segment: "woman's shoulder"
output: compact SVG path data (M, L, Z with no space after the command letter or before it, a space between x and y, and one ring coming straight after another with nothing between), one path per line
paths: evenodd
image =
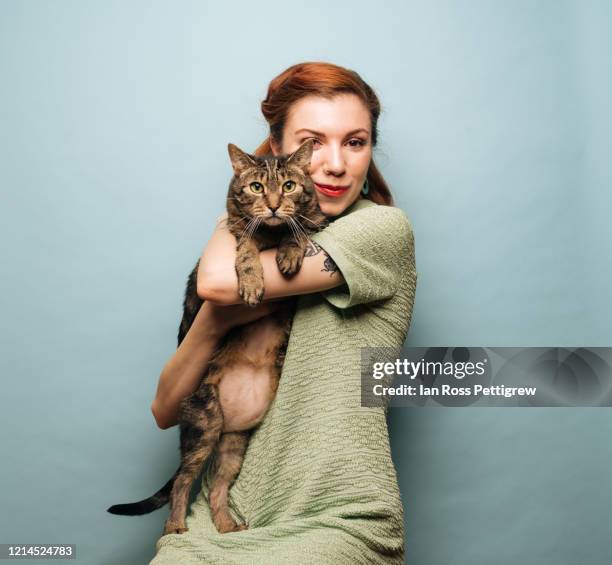
M398 207L378 204L368 199L360 199L351 206L348 213L336 220L360 230L368 229L389 236L395 235L399 237L413 238L413 228L412 223L405 211Z
M320 232L313 234L311 239L322 247L343 274L346 284L323 293L326 299L336 307L343 308L387 299L393 296L398 290L414 264L414 244L411 225L406 215L400 208L393 206L379 205L371 201L359 200Z

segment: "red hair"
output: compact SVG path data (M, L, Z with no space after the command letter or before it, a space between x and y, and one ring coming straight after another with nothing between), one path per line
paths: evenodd
M271 140L279 147L282 143L282 136L289 110L293 103L308 95L314 95L330 98L341 93L351 93L358 96L370 113L372 146L376 146L378 134L377 124L381 109L379 100L372 88L354 71L330 63L320 62L307 62L294 65L284 71L270 82L266 98L261 102L261 110L270 128L269 137L253 152L257 157L272 153ZM393 205L393 200L389 187L371 158L366 178L368 182L369 192L365 197L378 204Z

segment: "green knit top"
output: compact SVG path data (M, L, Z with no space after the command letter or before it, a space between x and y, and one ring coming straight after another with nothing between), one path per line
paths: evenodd
M404 562L404 537L403 508L389 445L385 408L361 407L361 347L402 347L411 321L417 279L413 233L410 221L400 208L378 205L361 197L322 231L311 236L334 260L347 282L326 292L300 295L277 394L262 424L253 432L239 476L230 491L230 507L235 518L246 521L250 529L220 535L212 523L207 499L209 472L203 474L202 488L186 519L188 533L163 535L157 542L153 565L206 564L291 565L363 565Z

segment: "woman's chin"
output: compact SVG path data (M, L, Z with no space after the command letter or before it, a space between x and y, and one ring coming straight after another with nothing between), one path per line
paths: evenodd
M349 203L346 202L344 198L342 202L319 202L319 206L324 215L332 217L337 216L343 212L347 208Z
M335 215L338 213L337 211L342 209L342 204L336 200L327 199L319 198L319 206L322 212L326 215Z

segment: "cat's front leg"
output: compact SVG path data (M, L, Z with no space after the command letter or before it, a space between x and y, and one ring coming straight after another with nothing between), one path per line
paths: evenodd
M309 240L304 237L297 239L293 237L285 237L280 243L277 250L276 259L277 264L280 271L283 275L288 277L294 275L300 270Z
M251 306L256 306L261 302L264 294L264 286L263 269L259 257L259 249L253 240L250 239L240 242L237 248L237 253L235 267L238 279L238 288L241 299L247 304Z

